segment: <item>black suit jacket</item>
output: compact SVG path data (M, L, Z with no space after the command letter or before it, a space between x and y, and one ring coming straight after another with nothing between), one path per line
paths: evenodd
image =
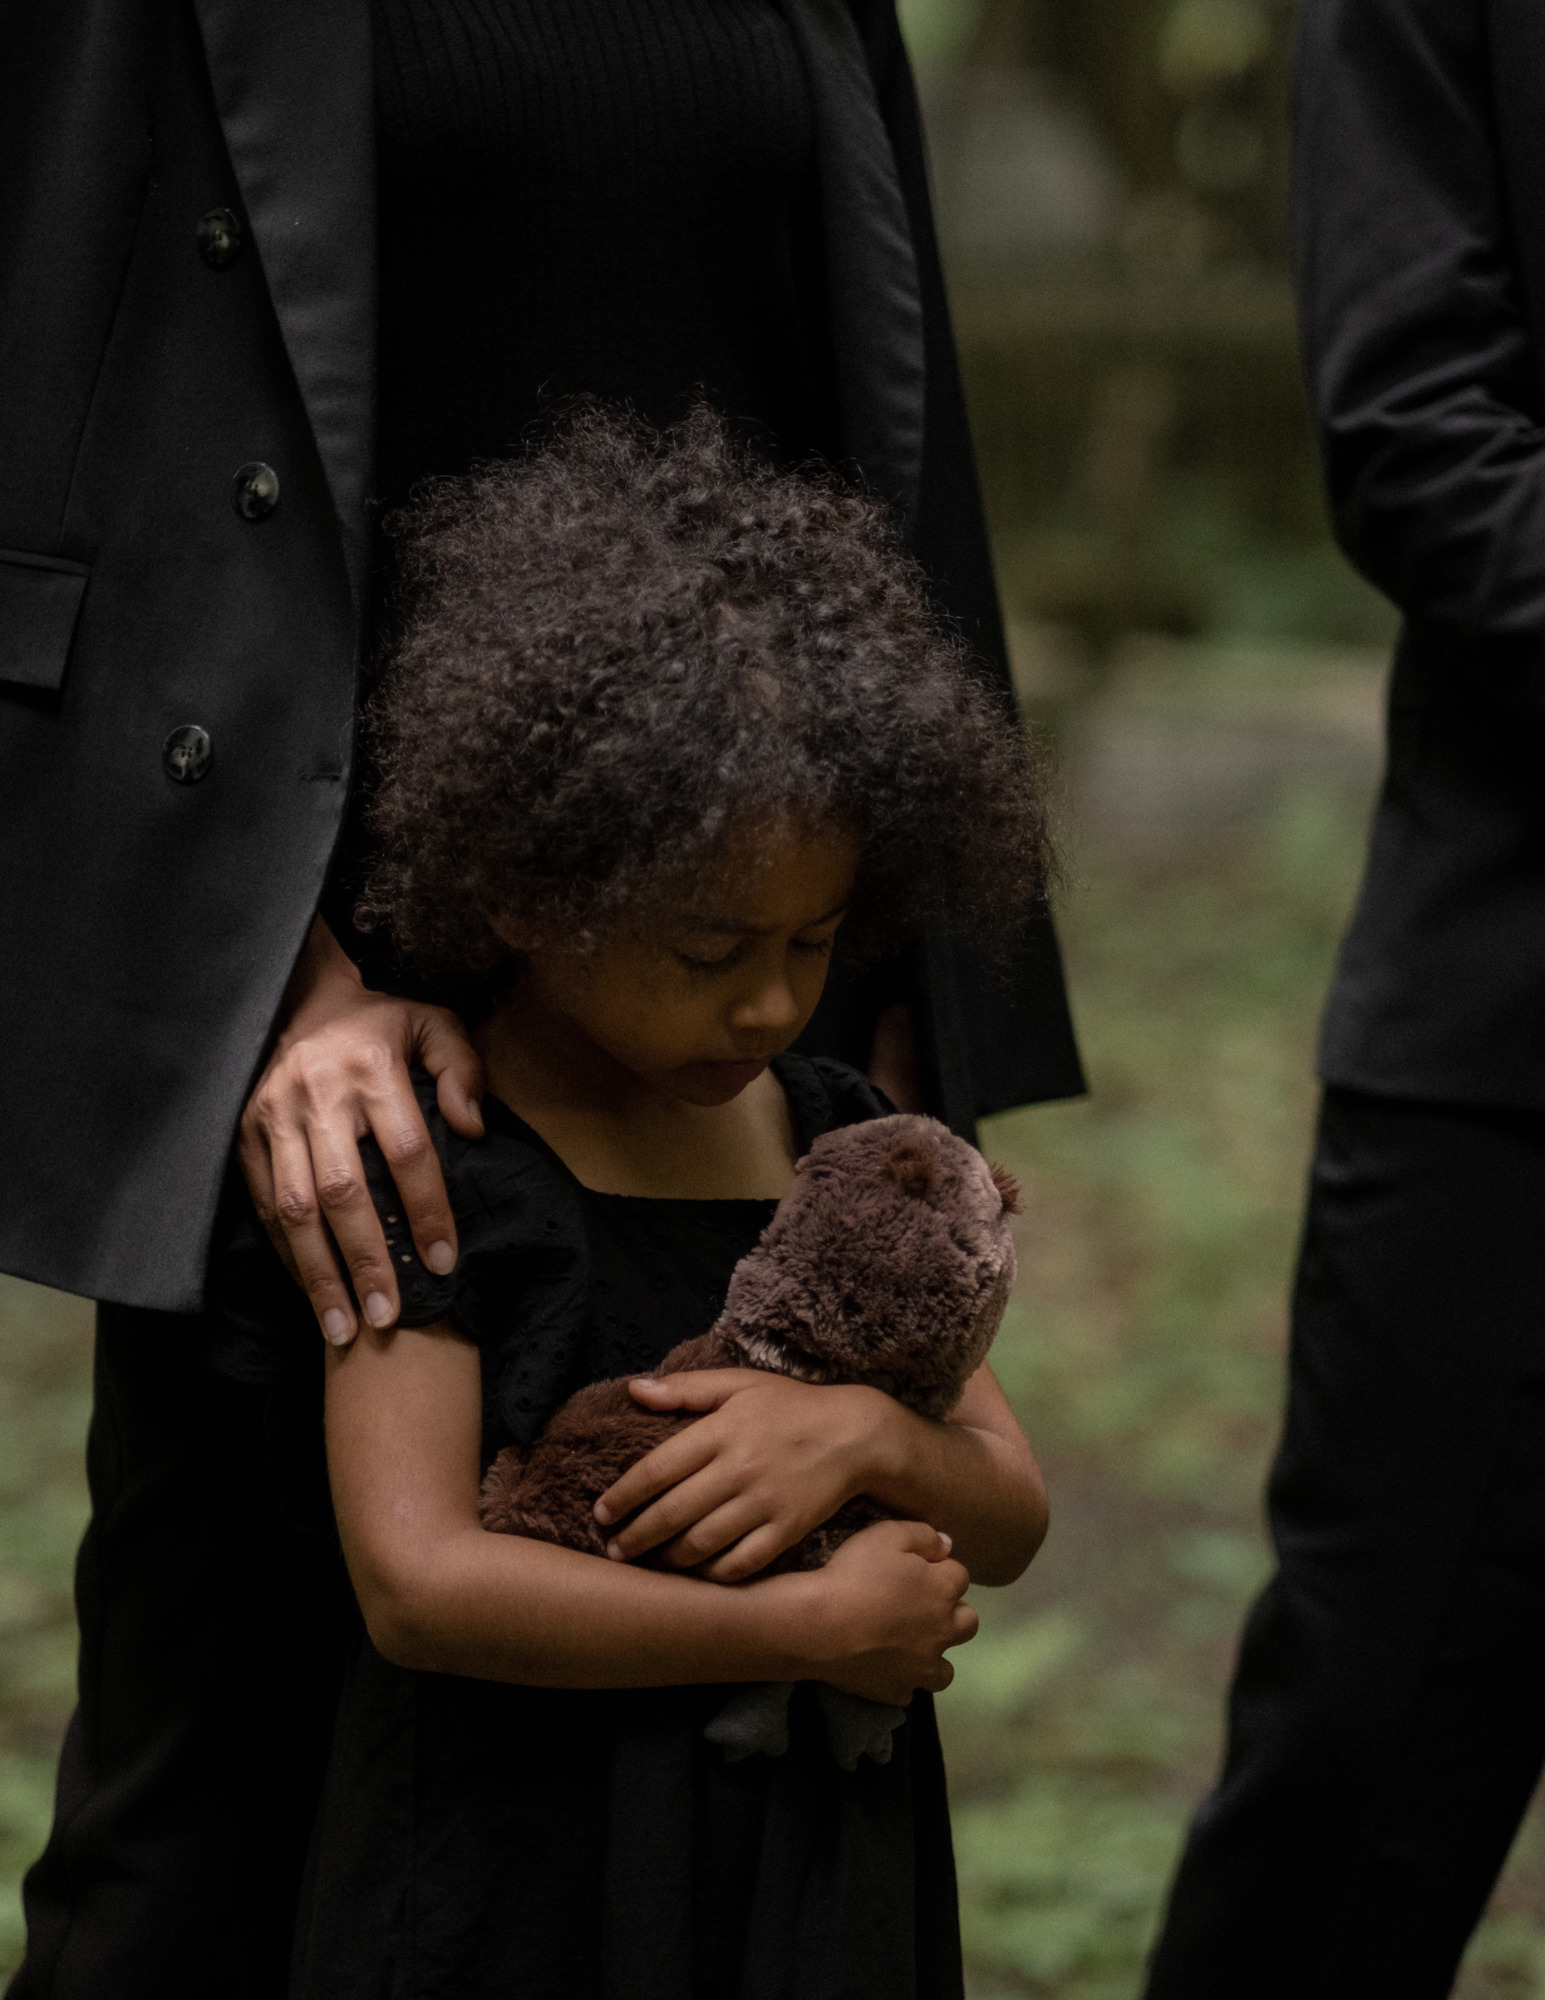
M284 988L327 874L349 786L373 444L374 145L368 0L0 0L0 952L0 1267L97 1297L176 1309L196 1306L227 1150ZM897 507L946 604L1001 675L1003 647L928 208L917 111L890 0L783 0L808 63L815 99L844 446L851 459ZM1011 989L992 986L968 951L935 936L918 958L917 986L936 1105L958 1127L986 1109L1081 1088L1054 941L1046 923L1032 929ZM163 763L166 737L190 722L210 733L214 759L198 783L175 783ZM231 503L233 475L256 460L278 472L279 505L264 521L244 519ZM246 243L226 269L203 261L194 232L217 207L241 217Z
M1534 0L1303 0L1297 95L1297 238L1306 356L1337 530L1349 555L1405 612L1390 693L1389 766L1376 813L1366 881L1340 961L1324 1026L1321 1069L1327 1080L1387 1094L1490 1105L1545 1108L1545 189L1545 15Z

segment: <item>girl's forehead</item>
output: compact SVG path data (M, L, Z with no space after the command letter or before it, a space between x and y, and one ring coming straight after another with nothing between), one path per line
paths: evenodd
M723 934L748 935L772 935L790 926L787 922L760 922L748 915L736 915L725 912L703 912L689 911L682 914L681 921L693 930ZM810 928L843 916L849 899L845 896L830 908L810 915L799 915L795 928Z
M840 916L850 900L859 857L857 844L840 832L829 830L806 835L782 833L759 845L748 838L739 842L719 872L685 901L680 920L694 928L711 931L766 934L790 928L806 928Z

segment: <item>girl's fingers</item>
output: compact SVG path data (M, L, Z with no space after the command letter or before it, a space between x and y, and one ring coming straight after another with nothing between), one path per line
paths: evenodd
M765 1372L745 1369L717 1369L635 1378L628 1386L636 1401L656 1410L688 1409L705 1413L722 1406L730 1397L765 1379Z
M763 1522L714 1559L701 1567L700 1573L706 1580L718 1583L737 1583L757 1574L802 1538L807 1529Z
M683 1534L718 1508L737 1497L733 1483L710 1466L676 1484L609 1540L607 1552L617 1560L630 1560Z
M724 1559L721 1553L740 1543L765 1522L763 1513L743 1495L736 1495L699 1519L689 1530L664 1546L660 1554L671 1567L695 1570L714 1557Z
M332 1241L321 1214L310 1151L303 1134L294 1132L271 1139L271 1208L258 1199L258 1211L309 1298L326 1339L335 1346L347 1346L357 1333L357 1320Z
M957 1604L953 1616L953 1636L947 1641L948 1645L953 1646L967 1642L976 1636L980 1625L979 1616L973 1608L964 1604Z
M619 1521L711 1463L717 1452L717 1442L698 1425L673 1435L638 1461L599 1497L594 1507L595 1518L603 1527ZM628 1552L638 1553L655 1543L646 1542ZM638 1524L633 1522L625 1533L631 1534Z
M874 1543L886 1542L903 1552L918 1555L930 1563L942 1563L949 1557L951 1539L925 1522L891 1519L876 1523L859 1531L844 1547L849 1548L872 1537ZM956 1563L953 1567L964 1579L967 1573Z

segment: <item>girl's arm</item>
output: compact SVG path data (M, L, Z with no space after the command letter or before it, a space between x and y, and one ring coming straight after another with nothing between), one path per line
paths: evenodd
M959 1601L968 1579L940 1536L919 1522L888 1522L857 1537L818 1575L772 1578L733 1588L691 1577L641 1570L516 1537L486 1533L478 1522L480 1387L477 1351L447 1327L381 1333L366 1327L354 1347L328 1354L327 1441L334 1501L350 1573L372 1640L385 1657L403 1666L546 1686L597 1687L816 1677L883 1701L905 1703L917 1687L943 1688L953 1675L943 1651L975 1633L976 1615Z
M757 1370L720 1370L635 1381L632 1393L650 1408L699 1410L709 1414L653 1451L603 1495L597 1516L607 1523L643 1511L619 1531L611 1547L624 1560L666 1543L668 1560L723 1583L752 1575L855 1497L865 1494L901 1517L923 1519L952 1538L955 1553L977 1583L1006 1584L1022 1573L1045 1537L1048 1515L1045 1490L1033 1454L988 1366L980 1367L948 1421L925 1420L879 1391L861 1387L809 1385Z

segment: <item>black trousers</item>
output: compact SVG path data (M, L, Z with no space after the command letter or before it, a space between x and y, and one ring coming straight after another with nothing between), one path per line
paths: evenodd
M1545 1116L1388 1101L1333 1087L1324 1100L1296 1290L1286 1427L1268 1492L1279 1570L1248 1618L1231 1695L1225 1769L1194 1823L1152 1965L1146 2000L1438 2000L1447 1993L1545 1759Z
M15 2000L282 2000L304 1851L320 1786L353 1611L328 1504L321 1436L320 1339L299 1345L285 1380L236 1381L211 1367L208 1321L104 1306L98 1314L94 1408L87 1451L93 1514L77 1561L76 1594L81 1633L79 1703L62 1752L52 1837L26 1880L27 1956L8 1993Z

